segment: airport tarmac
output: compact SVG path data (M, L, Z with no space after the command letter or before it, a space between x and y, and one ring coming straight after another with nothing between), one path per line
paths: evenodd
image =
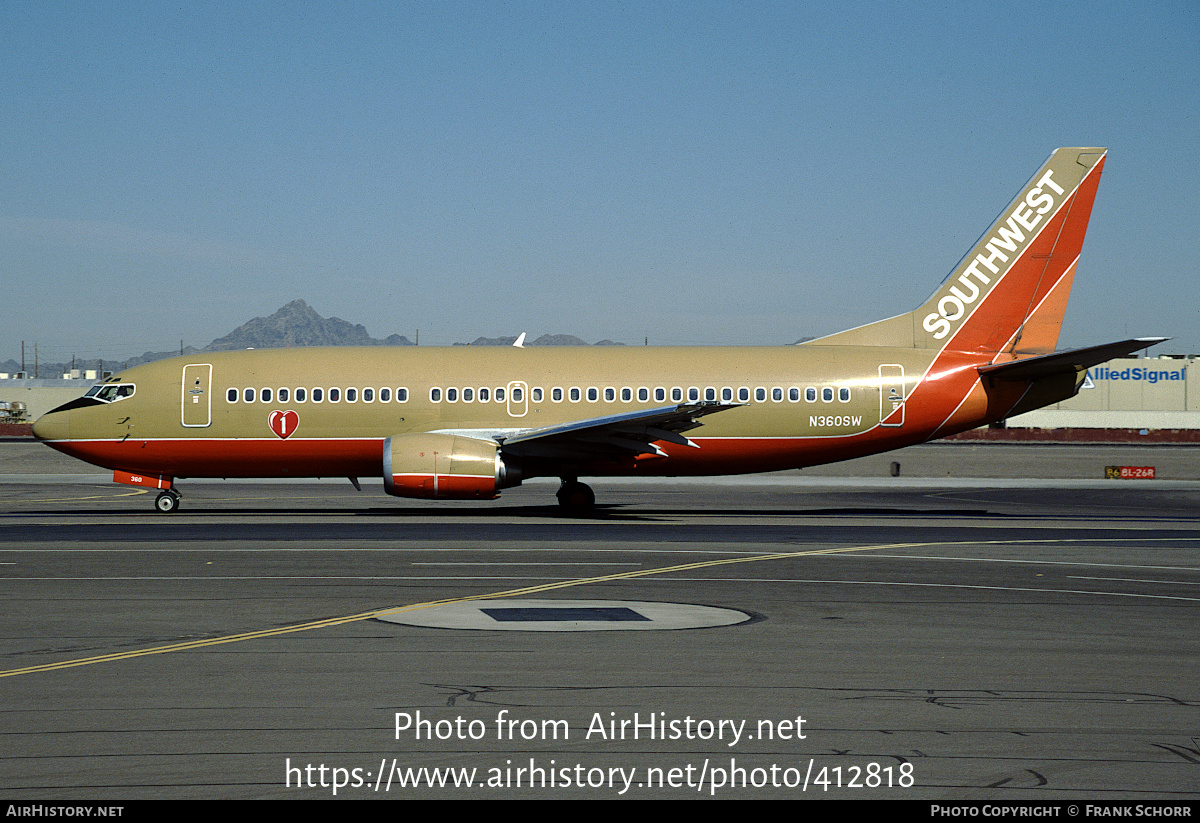
M821 470L746 478L594 481L600 507L592 518L561 517L553 505L554 482L531 482L488 504L389 499L375 483L357 493L348 482L183 482L183 506L171 516L152 511L152 494L107 482L107 475L30 443L0 443L0 584L3 588L0 793L12 800L125 800L145 798L883 798L1143 802L1200 798L1200 492L1194 448L928 446ZM1104 465L1155 465L1157 480L1103 480Z

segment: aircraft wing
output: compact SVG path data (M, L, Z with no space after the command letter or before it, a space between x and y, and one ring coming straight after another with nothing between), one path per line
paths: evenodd
M982 366L978 368L979 374L996 379L1035 380L1060 374L1077 373L1104 362L1162 342L1170 338L1153 337L1132 339L1096 346L1039 356L1013 361Z
M609 456L666 455L654 443L661 441L699 448L681 433L703 425L698 418L742 405L715 401L701 401L583 420L496 437L506 454L533 458L582 459Z

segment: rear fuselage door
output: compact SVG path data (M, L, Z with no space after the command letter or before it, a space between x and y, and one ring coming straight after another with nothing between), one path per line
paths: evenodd
M898 364L880 364L879 369L880 395L880 425L886 427L902 427L904 423L904 416L905 386L903 366Z
M184 427L208 427L211 422L211 364L189 364L184 366L182 380L182 401L181 422Z

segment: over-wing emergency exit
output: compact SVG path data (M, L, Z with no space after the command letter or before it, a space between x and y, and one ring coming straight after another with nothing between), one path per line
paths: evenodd
M350 477L382 476L388 494L417 498L489 499L533 476L560 477L559 502L567 510L590 510L595 496L580 477L717 475L799 468L895 449L960 432L1066 399L1076 393L1089 367L1162 340L1146 338L1054 353L1106 152L1101 148L1061 148L1052 155L927 301L912 312L793 346L676 348L377 347L246 350L168 359L128 369L36 421L34 434L53 448L113 471L116 482L161 489L155 505L163 512L176 510L180 497L176 481L193 477Z

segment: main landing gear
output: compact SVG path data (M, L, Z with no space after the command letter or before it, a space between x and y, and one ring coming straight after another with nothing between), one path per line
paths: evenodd
M176 511L179 505L181 495L173 489L162 491L157 497L154 504L157 511L164 513L170 513Z
M562 484L556 494L561 511L570 514L588 514L594 509L595 501L595 494L589 486L573 478L562 478Z

